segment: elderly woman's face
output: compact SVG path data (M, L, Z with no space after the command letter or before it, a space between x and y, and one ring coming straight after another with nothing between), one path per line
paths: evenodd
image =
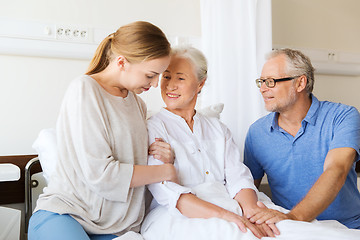
M170 63L168 67L163 73L161 81L161 92L163 100L167 107L167 109L175 113L178 113L178 111L189 110L193 110L196 104L197 96L203 85L203 82L199 82L192 64L189 60L175 56L173 56Z

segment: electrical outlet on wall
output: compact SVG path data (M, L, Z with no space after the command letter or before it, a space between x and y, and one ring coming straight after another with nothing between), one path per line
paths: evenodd
M61 25L57 25L56 28L56 39L58 40L74 42L81 42L88 43L92 41L91 37L92 37L91 29L77 26Z

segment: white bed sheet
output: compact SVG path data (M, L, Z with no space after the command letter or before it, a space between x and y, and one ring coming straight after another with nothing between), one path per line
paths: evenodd
M241 232L238 227L234 224L218 218L205 219L195 218L188 218L182 215L178 212L169 212L164 206L159 206L149 213L143 222L141 232L145 240L203 240L217 240L221 239L228 240L253 240L257 239L249 230L245 233ZM360 239L360 230L347 229L345 226L336 221L314 221L310 223L288 220L278 222L277 226L280 230L281 234L275 238L266 237L261 239L296 240L307 240L311 239L318 240L351 240ZM228 210L241 214L241 210L236 201L229 197L225 188L221 183L208 183L199 185L192 190L198 197L202 199L220 206ZM285 213L289 211L273 204L269 198L264 193L258 193L259 198L267 207L281 211Z

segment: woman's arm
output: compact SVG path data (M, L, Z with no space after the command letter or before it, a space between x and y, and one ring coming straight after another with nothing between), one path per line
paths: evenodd
M165 165L171 165L175 160L175 156L174 151L169 143L169 140L167 131L162 120L155 116L148 120L149 149L148 162L149 166L159 167L163 167ZM177 177L171 176L170 180L162 179L147 186L157 203L163 206L165 206L170 210L175 210L177 201L179 197L182 193L187 193L191 192L191 189L180 185L180 183ZM156 173L161 179L161 175L166 173L164 169L159 170L164 172ZM173 174L177 172L176 168L172 165Z
M140 165L134 165L133 175L131 180L130 187L136 187L150 184L165 181L169 181L173 182L178 183L178 180L176 170L173 164L174 160L174 154L170 144L166 143L163 139L157 138L155 142L150 145L149 150L149 155L153 155L157 159L165 163L161 165L150 165L146 166Z
M239 204L242 209L243 213L244 216L248 218L252 216L254 211L258 211L259 209L259 207L257 205L258 198L257 197L256 192L252 189L247 188L239 191L234 198Z
M163 164L161 165L154 165L150 166L146 165L134 165L133 173L130 185L131 189L132 188L163 181L167 181L178 182L176 171L175 167L171 164Z
M205 201L201 199L190 193L188 194L182 194L179 198L177 202L176 208L185 216L192 218L204 218L206 219L214 217L220 218L230 222L234 222L239 228L242 232L246 232L248 227L254 235L259 238L267 235L263 231L253 224L251 223L245 218L211 203Z

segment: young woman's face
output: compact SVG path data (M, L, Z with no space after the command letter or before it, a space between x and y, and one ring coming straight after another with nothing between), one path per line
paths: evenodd
M124 68L125 69L122 82L124 87L128 90L139 94L150 89L150 87L158 87L159 75L166 69L170 62L170 56L166 56L161 58L150 60L139 63L132 63L126 62Z
M175 56L173 56L170 63L168 67L164 72L162 76L161 85L161 92L163 100L166 105L168 110L176 114L181 115L180 112L186 110L192 111L196 105L197 96L203 85L204 81L200 82L199 81L196 75L193 65L189 60Z

